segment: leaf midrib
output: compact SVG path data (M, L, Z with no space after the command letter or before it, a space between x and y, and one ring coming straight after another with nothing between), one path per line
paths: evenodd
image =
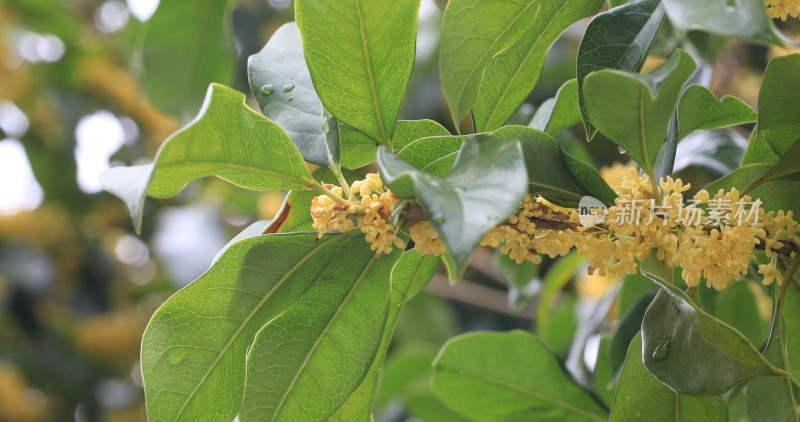
M291 382L287 387L285 392L275 409L275 412L270 420L274 422L280 413L285 402L300 376L304 371L306 366L322 340L330 329L332 325L337 319L342 310L352 297L354 293L364 279L368 271L376 261L380 255L374 253L372 258L359 275L342 301L323 329L304 358L303 362L299 366Z
M195 395L204 384L211 373L222 358L228 351L236 339L266 303L295 272L307 261L313 256L323 250L325 245L339 238L336 236L331 236L326 240L317 244L309 253L304 256L271 288L270 292L261 299L254 308L252 312L245 317L237 329L201 378L194 390L190 393L174 419L179 420L188 407Z
M362 50L365 60L365 67L367 72L367 76L371 93L373 109L375 113L379 131L380 143L389 142L384 123L383 116L381 112L375 77L373 73L372 64L369 45L367 41L365 27L365 22L362 11L360 0L354 0L354 3L359 23L359 30L362 46Z

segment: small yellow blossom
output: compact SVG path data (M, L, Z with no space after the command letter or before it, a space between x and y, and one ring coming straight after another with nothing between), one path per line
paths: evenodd
M415 245L414 247L417 252L424 255L429 254L439 256L447 252L447 250L444 244L440 239L438 234L431 223L427 221L420 221L411 226L409 230L410 238L414 241Z
M767 11L770 18L780 18L782 21L786 21L788 17L798 18L800 15L800 0L765 0L764 2L767 7Z

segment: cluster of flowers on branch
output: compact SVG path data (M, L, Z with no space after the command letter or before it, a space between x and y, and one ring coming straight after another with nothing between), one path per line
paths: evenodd
M672 267L681 267L683 278L690 287L698 286L704 278L708 286L721 290L748 273L751 263L756 260L755 249L762 249L769 261L758 268L764 284L783 283L777 266L779 254L796 255L800 239L800 227L791 212L744 209L745 204L753 204L752 198L734 189L712 193L702 190L693 195L692 206L702 210L723 203L730 205L723 211L694 213L689 225L684 214L684 194L691 186L668 176L657 184L631 167L614 189L618 196L615 205L610 207L603 223L588 227L581 226L577 210L559 207L538 196L526 195L516 212L485 235L481 245L498 248L518 263L529 261L539 263L545 254L553 258L566 255L573 249L590 261L589 273L619 277L638 272L638 264L652 254ZM368 174L365 179L354 182L344 190L340 186L324 185L329 193L314 198L311 208L313 226L321 235L328 232L360 229L376 253L389 253L395 248L405 248L407 238L413 240L417 253L439 255L448 252L433 225L425 218L418 204L408 203L403 215L417 218L400 218L396 226L392 224L392 217L402 200L385 187L378 174ZM642 206L636 219L629 219L630 203L660 203L656 210Z
M764 0L765 6L767 7L767 11L770 18L779 18L783 21L786 21L789 16L796 18L800 17L800 0Z

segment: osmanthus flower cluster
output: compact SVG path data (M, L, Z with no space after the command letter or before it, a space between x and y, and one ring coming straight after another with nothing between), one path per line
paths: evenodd
M779 18L784 21L789 17L797 18L800 17L800 0L764 0L765 6L767 6L768 14L770 18Z
M691 186L669 176L657 184L631 167L614 189L618 196L614 206L609 208L603 223L588 227L581 226L577 210L559 207L540 197L527 194L514 214L486 234L481 245L498 248L518 263L529 261L539 264L544 254L553 258L566 255L574 248L590 262L588 273L618 277L638 272L638 264L652 254L672 267L681 267L683 278L690 287L698 286L704 278L708 286L720 290L747 274L751 263L756 260L755 249L763 249L770 263L758 265L765 285L783 281L777 266L779 253L787 253L786 245L800 245L800 225L794 220L792 212L765 212L749 195L743 195L736 189L711 193L701 189L688 202L684 196ZM325 185L331 193L314 198L311 209L314 227L321 235L327 232L360 229L376 253L387 253L406 245L400 232L406 230L418 253L440 255L448 251L430 221L407 221L399 218L396 228L392 223L392 216L402 200L385 188L378 174L368 174L365 179L352 183L346 196L340 186ZM788 248L792 257L798 252L793 248Z

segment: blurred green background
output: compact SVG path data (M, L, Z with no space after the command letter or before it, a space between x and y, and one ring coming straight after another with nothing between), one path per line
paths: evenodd
M248 94L246 62L281 24L293 20L292 0L193 1L159 0L0 0L0 421L145 421L138 353L141 335L151 314L172 293L201 274L227 240L255 220L271 217L280 205L283 195L237 190L215 179L193 184L173 200L147 203L143 235L135 236L124 203L103 192L96 178L109 166L147 162L161 143L198 111L208 81L222 82ZM532 329L540 291L557 286L546 313L549 325L539 327L540 333L573 372L592 368L602 333L615 318L615 303L603 299L618 281L584 276L582 260L571 258L551 270L512 267L487 250L477 252L464 282L453 288L440 276L403 313L377 403L383 421L445 413L426 384L435 351L453 334L476 329ZM421 10L416 63L402 117L406 119L432 118L452 129L439 85L437 55L442 1L423 0ZM710 39L703 41L714 54L697 77L718 94L734 94L755 106L762 70L773 50ZM677 163L681 172L700 185L725 173L738 163L748 134L727 129L685 142ZM585 21L570 29L551 52L541 82L513 120L527 125L535 108L575 74L575 57ZM580 126L560 135L559 142L574 154L595 161L599 167L629 161L603 139L586 146ZM659 40L665 52L676 39L667 27ZM796 34L796 22L783 27ZM609 177L625 168L618 165Z

